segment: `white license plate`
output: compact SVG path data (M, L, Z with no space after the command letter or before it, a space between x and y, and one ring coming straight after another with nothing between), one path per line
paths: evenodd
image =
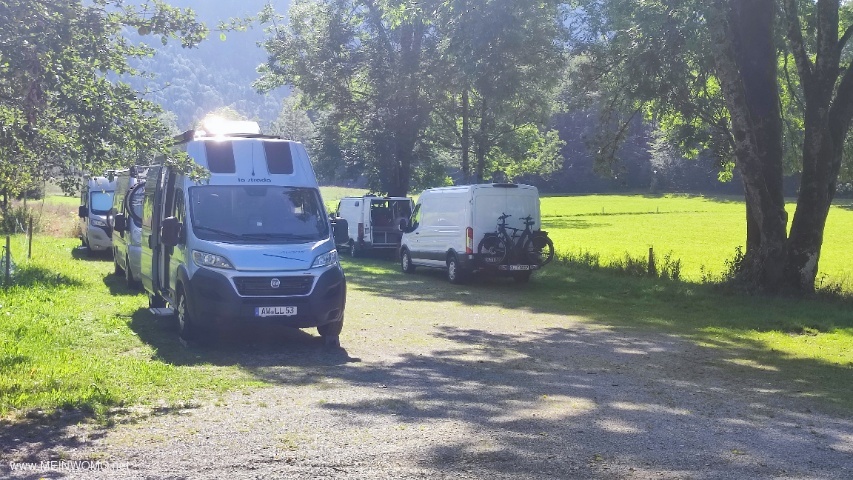
M510 271L525 271L530 269L530 265L510 265L509 268Z
M297 306L272 306L268 307L255 307L255 316L258 317L283 316L293 316L297 314Z

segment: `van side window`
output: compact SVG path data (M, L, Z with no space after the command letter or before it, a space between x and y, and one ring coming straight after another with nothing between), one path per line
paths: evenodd
M227 141L221 142L205 142L205 145L208 167L211 173L236 173L236 169L232 142Z
M421 204L418 204L415 208L413 214L412 212L411 221L411 228L414 229L418 227L420 223L421 219Z
M290 145L288 142L263 142L269 174L293 174L294 169Z

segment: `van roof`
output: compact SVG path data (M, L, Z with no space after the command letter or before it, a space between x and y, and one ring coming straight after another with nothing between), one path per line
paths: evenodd
M316 177L304 146L299 142L287 140L272 136L249 134L209 136L198 137L181 144L176 147L186 152L194 162L210 171L207 183L214 185L250 184L318 188Z
M489 183L487 184L477 184L434 188L426 190L422 193L457 192L472 192L478 190L501 189L517 189L523 191L539 191L533 186L522 184L500 183Z
M88 179L88 187L91 191L93 189L97 190L110 191L115 191L115 182L113 181L111 182L108 178L104 177L92 177Z
M409 197L393 197L387 196L367 195L362 196L350 196L342 197L341 200L359 200L363 199L378 200L398 200L409 201L412 199Z

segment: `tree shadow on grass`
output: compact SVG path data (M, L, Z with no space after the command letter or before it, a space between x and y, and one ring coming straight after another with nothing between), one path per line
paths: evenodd
M68 286L79 287L83 285L81 281L55 272L46 268L29 264L23 266L18 269L13 277L13 284L20 287L31 288L38 286L48 288L52 288Z

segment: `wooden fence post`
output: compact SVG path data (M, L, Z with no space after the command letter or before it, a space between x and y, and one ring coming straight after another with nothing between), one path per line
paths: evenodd
M10 286L11 282L11 265L10 242L10 236L6 236L4 255L5 253L5 273L4 286L6 287Z
M27 233L28 231L28 251L27 260L31 259L32 253L33 230L33 219L31 215L29 218L28 228Z
M650 276L657 276L653 247L649 247L648 266L648 272Z

